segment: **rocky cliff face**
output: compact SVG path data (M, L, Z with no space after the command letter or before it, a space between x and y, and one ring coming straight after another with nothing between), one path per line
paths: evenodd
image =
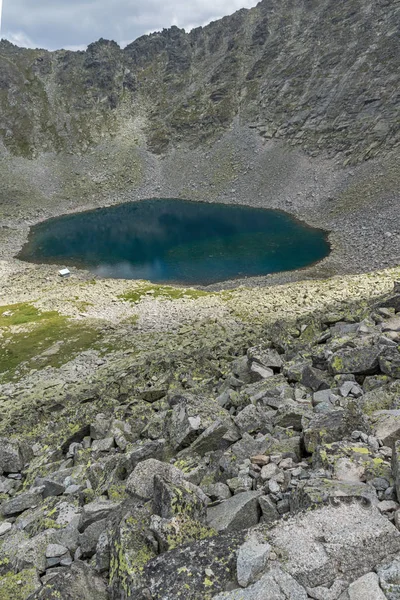
M313 155L323 153L329 157L340 156L341 161L355 163L382 154L399 144L399 44L400 12L398 3L391 0L263 0L253 9L239 11L233 15L187 33L175 27L140 38L122 50L116 43L102 40L90 45L86 52L30 50L20 49L4 41L0 43L0 137L6 149L13 154L28 157L51 151L83 151L105 139L124 136L156 153L162 153L182 142L197 146L215 138L236 120L256 129L265 138L283 139Z

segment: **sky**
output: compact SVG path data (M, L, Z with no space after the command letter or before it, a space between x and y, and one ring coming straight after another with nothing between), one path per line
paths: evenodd
M124 46L141 35L166 28L174 25L187 30L233 13L241 8L250 8L256 5L259 0L0 0L3 5L3 13L0 36L20 46L46 48L52 50L62 48L76 50L85 48L88 44L101 38L112 39Z

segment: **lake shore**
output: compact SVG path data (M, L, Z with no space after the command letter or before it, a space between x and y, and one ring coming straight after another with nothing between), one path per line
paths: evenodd
M9 157L0 164L0 175L6 176L11 168L18 182L13 189L15 196L0 208L0 259L8 264L2 268L10 272L37 268L14 258L25 243L31 226L52 217L148 198L180 198L193 201L216 202L282 210L310 225L328 231L332 251L325 259L304 269L265 276L227 281L209 286L209 290L232 289L241 285L254 287L372 271L398 265L400 261L400 229L398 219L398 183L400 179L400 168L395 156L383 166L378 162L371 162L358 167L346 168L332 161L310 157L273 142L266 142L249 129L235 128L208 150L176 149L164 157L157 157L139 149L135 150L136 171L126 183L116 171L119 149L109 144L80 157L47 155L31 161ZM101 181L94 171L100 161L103 169ZM107 151L114 161L105 159ZM54 265L54 271L63 265Z

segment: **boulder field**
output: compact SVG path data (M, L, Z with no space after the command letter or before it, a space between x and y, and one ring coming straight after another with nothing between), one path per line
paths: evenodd
M203 379L199 385L176 385L171 378L126 392L121 384L133 374L122 374L116 405L105 397L70 397L70 404L104 406L67 435L44 438L3 432L0 445L0 599L118 600L122 599L315 600L396 600L400 595L400 284L395 282L393 291L359 308L349 306L346 313L327 312L295 324L283 320L267 325L258 343L237 354L214 386Z

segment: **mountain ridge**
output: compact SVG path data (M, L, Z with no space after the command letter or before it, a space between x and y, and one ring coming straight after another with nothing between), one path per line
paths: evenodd
M399 142L399 47L400 11L398 2L386 1L315 2L262 0L255 8L245 9L187 33L175 27L138 38L122 50L114 41L101 40L89 45L85 52L22 50L0 42L1 139L9 152L31 158L44 151L85 151L105 138L117 136L133 122L139 144L156 153L164 153L181 143L197 146L216 139L237 119L244 125L254 127L264 138L282 140L311 154L338 158L345 163L357 163L397 147Z

